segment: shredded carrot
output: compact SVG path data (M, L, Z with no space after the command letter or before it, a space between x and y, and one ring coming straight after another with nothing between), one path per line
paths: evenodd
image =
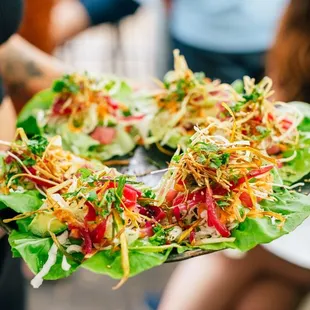
M231 135L230 141L233 142L235 140L236 124L236 120L235 116L233 112L228 105L224 102L223 101L222 105L229 113L232 117L233 119L233 125Z

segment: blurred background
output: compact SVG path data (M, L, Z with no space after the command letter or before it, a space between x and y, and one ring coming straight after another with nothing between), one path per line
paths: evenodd
M185 55L191 68L195 71L204 71L210 78L219 78L223 81L230 82L247 74L258 79L267 74L273 78L279 99L287 101L294 100L309 101L310 70L309 59L309 30L310 6L308 0L291 1L298 5L291 8L291 12L285 12L289 0L150 0L139 1L125 0L25 0L25 16L19 33L31 43L43 51L56 57L68 66L68 71L86 71L123 76L133 80L136 85L150 85L152 77L162 78L165 72L172 67L171 56L173 47L178 47ZM83 269L64 281L46 282L37 290L31 288L27 281L28 303L28 310L55 310L102 310L139 310L156 309L156 303L176 265L168 264L144 273L130 280L118 291L110 290L116 282L106 277L92 274ZM305 300L300 309L310 309L310 305ZM26 270L26 276L31 277Z

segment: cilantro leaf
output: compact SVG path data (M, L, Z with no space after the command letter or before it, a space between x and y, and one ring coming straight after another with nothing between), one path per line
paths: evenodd
M36 161L35 160L31 158L26 158L28 159L23 160L23 164L26 166L32 166L36 164Z
M224 208L230 205L231 204L227 201L222 200L218 200L217 203L217 204L220 208Z
M145 189L147 190L143 190L143 192L142 196L145 198L155 199L156 195L155 194L151 189Z
M216 145L211 143L199 142L197 143L196 143L194 147L196 148L197 146L197 150L208 152L217 152L219 151L219 147Z
M89 169L85 168L80 168L78 171L79 174L80 172L82 179L87 179L90 175L91 177L91 173L92 173Z
M149 238L150 243L158 246L166 244L167 234L166 232L161 225L158 225L154 227L153 228L154 235L153 236Z
M252 101L256 102L261 95L257 90L258 89L254 89L251 94L247 95L248 94L244 94L243 97L246 101Z
M258 136L254 136L253 139L256 140L260 140L265 138L269 136L271 132L272 131L262 126L256 126L256 130L261 134Z
M91 202L93 202L97 200L98 198L96 191L93 191L89 192L89 194L87 200Z
M59 93L63 92L67 92L71 93L76 94L80 89L79 85L76 84L73 78L73 76L69 75L64 75L62 79L56 80L53 85L52 88L53 91Z
M186 94L185 90L184 89L186 86L186 81L183 79L179 79L181 80L178 80L176 87L176 93L178 97L177 96L177 101L181 101L185 98Z
M213 168L217 169L221 167L223 165L227 164L230 156L230 154L226 153L216 156L213 156L210 161L210 167Z
M240 112L240 111L244 105L245 105L246 101L242 102L238 102L235 104L231 106L231 110L234 112Z
M34 154L41 157L45 150L48 145L48 140L44 137L39 135L35 135L30 141L29 139L27 145L29 150Z
M182 156L180 153L179 155L175 155L172 157L172 161L177 162L175 163L179 163L179 162L182 157Z

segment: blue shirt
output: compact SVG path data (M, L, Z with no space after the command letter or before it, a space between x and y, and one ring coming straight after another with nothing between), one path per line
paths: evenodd
M80 0L81 4L83 5L89 16L92 25L96 25L107 22L117 22L124 17L134 13L140 5L136 1L132 0Z
M270 47L275 35L278 23L289 0L174 0L173 4L171 24L171 30L173 37L186 44L199 48L211 51L233 53L265 51Z

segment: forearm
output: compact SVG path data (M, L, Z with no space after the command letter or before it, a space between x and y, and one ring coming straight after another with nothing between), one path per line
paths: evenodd
M57 2L54 6L51 12L51 31L56 47L65 43L65 42L91 26L91 21L87 11L84 7L79 0L63 0Z
M8 95L12 98L17 111L19 111L26 102L37 92L50 86L53 80L61 75L64 71L68 70L56 59L42 52L24 40L20 36L15 35L4 45L0 48L0 72L7 90Z
M134 0L62 0L57 3L52 10L51 19L51 31L54 36L55 45L60 45L89 27L108 22L117 22L127 16L135 13L139 6L139 4Z
M15 132L16 116L16 114L12 103L9 97L5 97L0 106L0 140L9 141L13 140ZM0 152L8 148L6 146L0 145Z

